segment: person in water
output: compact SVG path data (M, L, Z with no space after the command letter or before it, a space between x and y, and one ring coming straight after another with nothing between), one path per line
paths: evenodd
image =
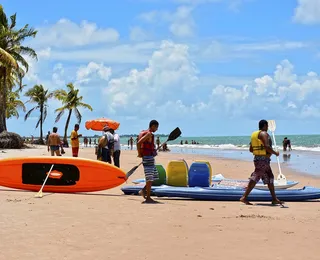
M272 198L272 204L284 204L276 196L274 188L274 176L272 170L270 166L270 158L272 154L279 156L279 152L272 149L272 142L270 137L268 133L268 122L265 120L259 120L259 130L252 133L251 138L250 146L249 150L254 156L254 162L255 170L251 175L249 183L247 188L240 201L248 205L253 205L246 199L259 180L262 179L264 184L267 184L271 194Z
M291 145L291 143L290 138L289 140L286 136L283 141L283 151L287 151L287 149L288 147L290 152L292 150Z
M141 131L138 137L137 147L138 153L138 157L142 158L142 164L143 164L146 183L145 187L138 193L145 198L145 203L155 203L155 201L150 197L152 182L159 179L158 173L157 169L155 165L155 157L157 153L155 148L154 139L154 132L158 131L159 123L155 120L151 120L149 124L149 129Z

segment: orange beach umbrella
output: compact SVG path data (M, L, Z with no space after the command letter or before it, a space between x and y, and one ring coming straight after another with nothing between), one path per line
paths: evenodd
M85 126L87 130L91 129L92 130L98 131L102 131L103 129L106 125L110 128L114 130L118 129L118 128L120 125L120 123L110 119L106 118L100 118L98 119L90 120L86 121Z

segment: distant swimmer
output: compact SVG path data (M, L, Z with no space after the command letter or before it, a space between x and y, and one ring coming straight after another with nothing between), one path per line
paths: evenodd
M287 151L287 149L288 147L290 152L292 150L291 145L291 143L290 138L289 140L286 136L283 141L283 151Z
M279 156L279 152L272 149L272 142L270 137L268 133L268 122L265 120L261 120L259 123L259 130L252 133L251 137L250 148L249 147L250 152L254 154L254 162L255 170L251 175L249 183L247 188L244 194L241 198L240 201L248 205L253 205L246 199L259 180L262 179L263 183L268 185L272 198L272 204L284 204L276 196L274 188L274 176L272 170L270 166L270 158L272 154Z

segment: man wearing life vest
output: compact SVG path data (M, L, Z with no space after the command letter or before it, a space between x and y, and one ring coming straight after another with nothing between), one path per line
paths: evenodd
M240 201L248 205L253 205L246 199L259 180L262 179L264 184L267 184L269 189L272 196L272 204L283 204L276 196L274 189L274 176L271 169L270 164L270 158L272 154L279 156L279 152L272 149L272 142L270 137L268 133L268 122L265 120L261 120L259 123L259 130L252 133L251 137L250 148L249 147L250 152L254 154L254 160L255 170L251 175L249 183L247 188L243 196Z
M144 203L155 203L155 201L150 197L152 182L158 179L158 173L157 169L155 165L155 161L154 157L155 157L157 153L155 148L154 139L154 134L152 134L158 130L159 123L155 120L151 120L149 124L149 129L141 131L138 137L137 147L138 153L138 157L142 158L142 164L143 164L146 183L145 187L138 193L146 199Z

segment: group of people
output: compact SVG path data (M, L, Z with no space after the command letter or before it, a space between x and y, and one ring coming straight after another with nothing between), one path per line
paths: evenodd
M291 143L290 138L289 140L286 136L283 141L283 151L287 151L287 148L290 152L292 150L291 145Z
M112 164L112 158L113 160L114 165L120 168L120 156L121 150L120 137L114 130L110 128L106 125L103 129L104 134L103 135L100 139L98 145L96 153L97 155L97 159L108 163Z
M272 147L272 141L268 133L268 121L264 120L259 120L259 130L252 132L249 151L255 156L253 160L255 169L251 176L250 176L248 185L240 201L248 205L252 205L247 199L250 193L260 179L262 179L263 183L268 185L268 187L272 196L272 204L284 204L276 196L274 186L274 176L270 164L272 155L279 156L279 152L274 150ZM137 141L137 147L138 157L142 159L142 163L146 182L145 186L140 190L139 194L145 198L145 203L156 203L151 197L151 188L153 181L158 180L159 178L157 169L155 163L155 157L157 154L155 143L154 133L158 130L159 124L157 120L151 120L149 124L149 129L140 131ZM97 158L111 164L113 157L114 164L118 167L120 167L120 137L115 131L107 126L103 128L104 134L100 139L98 145ZM51 148L51 153L60 156L59 149L62 146L56 127L53 128L53 133L49 135L48 142L48 152ZM79 139L82 135L77 133L80 125L76 124L71 134L72 155L78 158L79 144ZM290 141L289 143L289 148L291 149ZM159 150L159 143L157 143L158 148Z
M184 143L182 139L180 142L180 145L187 144L188 144L188 142L186 139ZM191 140L191 144L198 144L200 143L194 140Z
M58 128L53 126L53 130L51 134L49 130L47 137L46 135L46 141L48 152L51 151L51 156L60 156L65 153L63 146L64 146L64 142L60 139L60 137L58 133ZM79 126L79 124L75 124L74 128L71 133L71 138L72 156L74 157L78 157L79 149L80 144L79 137L82 137L82 134L78 134Z
M272 147L272 141L268 133L268 121L264 120L259 120L259 130L252 132L249 151L255 156L253 160L255 169L251 176L250 176L248 185L240 201L247 205L252 205L247 199L250 193L260 179L264 182L262 183L267 184L272 197L272 204L283 204L283 202L278 199L275 193L274 182L274 176L270 164L272 154L273 155L279 156L279 152L274 150ZM137 143L138 157L142 158L146 183L144 187L140 190L139 194L145 198L145 203L155 203L155 201L150 197L152 182L158 179L158 173L155 164L155 157L157 153L155 148L154 139L154 134L158 129L159 124L156 120L152 120L149 124L149 128L140 132Z
M98 159L111 164L113 159L114 165L120 168L120 152L121 148L120 143L120 136L112 129L107 126L105 126L103 130L104 132L103 136L100 139L97 148L96 154ZM65 153L63 146L63 140L62 142L58 133L57 134L58 128L54 126L52 133L48 132L46 144L47 142L48 152L51 151L52 156L57 155L55 156L60 156ZM79 128L79 124L75 124L74 129L72 130L70 138L71 139L72 157L78 157L80 144L80 140L79 138L83 135L78 133Z

